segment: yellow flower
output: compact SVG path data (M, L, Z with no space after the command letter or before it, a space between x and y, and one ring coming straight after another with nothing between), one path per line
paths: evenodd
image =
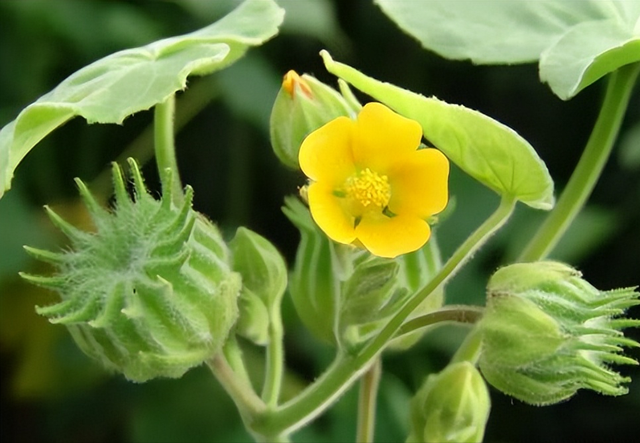
M426 221L429 217L442 211L447 205L449 162L441 152L433 148L419 149L423 131L418 123L401 116L379 103L366 104L355 121L345 117L338 117L310 134L304 141L299 152L301 170L309 177L308 200L312 216L320 228L334 241L346 244L360 244L377 256L390 258L417 250L427 242L430 236L430 228Z

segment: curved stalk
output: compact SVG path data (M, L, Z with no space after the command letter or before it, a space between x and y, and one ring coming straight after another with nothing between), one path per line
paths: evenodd
M163 183L163 188L171 189L173 198L173 202L176 206L180 206L184 197L177 162L175 150L174 129L175 101L175 95L172 95L163 102L156 105L154 111L154 147L157 165L160 177L164 177L163 170L168 169L172 170L171 183Z
M269 341L266 351L266 368L265 381L262 394L262 398L268 407L272 408L277 406L281 389L284 363L283 340L283 329L280 311L280 307L278 304L277 308L272 310L269 328Z
M219 382L235 403L245 423L252 417L261 414L266 410L266 406L262 400L257 396L245 379L237 376L225 358L223 354L218 354L205 362Z
M360 382L360 388L358 404L358 422L356 440L357 443L373 443L374 439L377 395L382 372L382 364L380 358L376 358L374 362L362 378Z
M632 90L640 70L640 62L622 67L610 75L603 104L592 132L582 155L571 177L556 206L548 216L535 235L530 241L518 259L522 262L529 262L543 259L548 256L575 218L586 202L597 182L610 155L628 105Z
M449 305L410 320L403 324L394 338L415 332L416 330L444 322L452 322L474 324L483 316L484 308L478 306L460 305Z

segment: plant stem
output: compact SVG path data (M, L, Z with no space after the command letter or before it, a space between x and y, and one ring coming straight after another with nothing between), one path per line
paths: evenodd
M482 316L485 308L465 305L448 305L437 310L412 319L401 326L394 338L397 338L403 335L409 334L419 329L445 322L469 323L470 324L477 322Z
M163 172L166 168L171 170L171 183L162 183L164 189L170 190L173 197L173 202L176 206L180 206L184 197L177 162L175 150L174 129L175 101L175 95L173 94L163 102L156 105L154 111L154 147L157 165L160 177L164 176Z
M357 355L348 355L343 352L339 352L331 366L313 383L306 388L299 396L273 410L265 410L263 414L253 418L251 428L253 432L263 435L287 435L303 426L321 413L362 374L395 335L411 312L429 295L436 290L455 274L492 235L505 223L513 211L516 201L510 197L503 197L498 208L456 251L438 273L431 282L415 294L405 306L393 317L375 338L371 341Z
M360 382L360 388L358 404L358 422L356 440L357 443L373 443L374 439L376 410L377 394L382 371L381 359L378 356L374 361L369 370L365 373Z
M428 296L446 283L498 229L504 225L514 210L516 200L511 197L503 197L498 208L481 226L477 228L453 254L431 281L430 281L410 299L406 305L391 319L374 339L359 353L358 358L363 361L368 361L375 356L396 333L408 317Z
M482 339L481 341L482 336L478 328L473 328L469 333L462 344L455 353L450 364L467 361L475 365L480 355L481 347Z
M284 363L283 340L283 329L279 303L276 308L272 309L270 317L269 334L269 341L266 352L266 368L265 381L262 394L262 398L269 408L273 408L277 406L281 389Z
M211 79L201 79L189 84L187 91L176 100L176 112L174 122L174 132L177 133L209 104L220 93ZM121 164L125 163L127 158L135 158L141 166L145 164L154 156L153 150L154 124L145 128L132 142L128 144L114 162ZM111 166L103 170L91 183L90 188L98 197L102 198L105 205L111 193L112 183L112 175Z
M571 177L556 206L531 240L520 256L519 261L528 262L544 259L552 251L586 202L603 170L611 152L626 111L634 84L640 70L640 63L624 66L610 74L603 103L595 125L582 155Z
M229 366L235 375L235 376L240 378L247 386L252 386L252 384L242 356L242 351L234 333L230 335L223 347L224 356Z
M242 378L238 378L222 353L215 356L205 362L209 367L222 386L234 402L245 422L251 417L256 416L264 412L266 408L265 404L255 393L249 384Z
M376 401L378 397L378 388L380 385L380 378L382 375L382 361L378 356L369 369L362 377L360 381L360 394L358 397L358 429L356 433L356 442L361 443L373 443L373 435L375 431L376 419Z

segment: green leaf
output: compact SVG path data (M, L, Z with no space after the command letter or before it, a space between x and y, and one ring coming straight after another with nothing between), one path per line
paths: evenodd
M22 159L36 144L57 127L75 116L82 116L90 123L112 123L121 124L126 117L139 111L146 110L163 101L172 94L186 87L186 80L189 75L205 75L224 68L235 61L245 53L249 47L259 45L276 34L283 19L283 10L277 6L273 0L247 0L225 17L210 26L186 35L164 39L139 48L120 51L97 61L71 75L54 89L23 110L16 119L0 130L0 198L10 186L14 171Z
M439 149L445 153L449 159L470 175L499 194L513 197L532 207L547 210L554 205L553 182L545 165L530 144L508 127L476 111L457 105L451 105L434 98L428 98L393 85L375 80L346 65L333 61L327 52L323 50L322 54L327 70L406 117L417 121L422 127L425 137Z
M424 0L420 1L375 0L384 12L406 32L419 40L424 47L450 59L468 59L479 64L508 64L540 61L541 80L547 82L555 94L566 100L602 76L626 64L640 60L640 31L638 27L640 16L640 2L623 0L571 0L537 1L526 0L494 1L479 0L473 1Z
M615 20L584 22L573 27L568 31L552 46L543 53L540 60L540 74L541 80L549 84L555 94L564 100L568 100L579 92L605 75L616 70L624 65L640 61L640 36L631 37L628 31Z

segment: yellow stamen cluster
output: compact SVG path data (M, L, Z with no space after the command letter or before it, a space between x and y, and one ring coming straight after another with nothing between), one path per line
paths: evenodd
M346 180L345 187L346 197L358 203L365 208L371 207L382 210L387 206L391 196L391 191L387 175L381 175L372 171L367 167L355 175Z

